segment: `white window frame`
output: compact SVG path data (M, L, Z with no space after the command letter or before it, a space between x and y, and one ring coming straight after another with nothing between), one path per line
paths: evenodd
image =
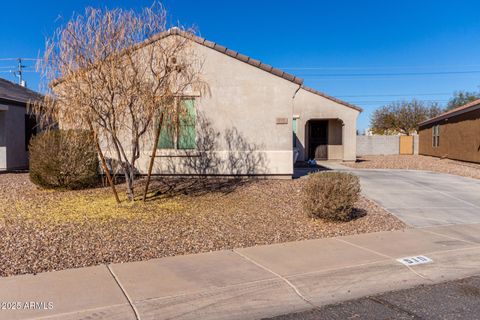
M435 148L439 147L440 135L440 125L434 125L432 128L432 146Z

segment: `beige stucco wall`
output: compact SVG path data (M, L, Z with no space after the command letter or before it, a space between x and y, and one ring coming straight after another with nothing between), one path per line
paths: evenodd
M343 149L343 124L340 120L334 119L330 119L328 123L328 160L344 160Z
M293 114L299 117L297 121L297 135L298 139L301 143L298 147L300 152L298 160L307 160L306 131L306 125L309 120L316 119L332 119L329 122L329 148L328 146L329 159L348 161L356 161L356 121L360 112L352 108L343 105L302 88L296 95L294 102L294 107ZM342 144L338 146L339 133L342 132Z
M293 96L300 86L296 84L226 55L193 42L193 49L204 61L202 76L209 86L210 94L195 98L198 116L197 133L199 151L172 150L158 150L154 168L154 174L248 174L293 175L292 124ZM138 161L138 170L146 174L150 157L153 136L152 131L148 138L144 140L145 151ZM277 118L288 118L287 124L277 124ZM204 136L214 137L214 142Z
M209 86L209 93L195 98L197 113L197 130L198 150L158 150L153 169L153 174L166 174L249 175L254 174L278 176L291 176L293 171L292 118L298 114L297 131L298 137L304 146L305 140L305 123L310 119L331 119L328 153L331 159L346 160L355 160L356 122L358 111L302 89L299 85L195 42L191 41L192 50L204 60L202 72L202 77ZM147 173L153 142L153 129L141 140L142 152L136 164L139 173ZM106 145L102 143L106 157L117 158ZM298 160L304 160L303 149ZM287 119L285 123L279 119Z

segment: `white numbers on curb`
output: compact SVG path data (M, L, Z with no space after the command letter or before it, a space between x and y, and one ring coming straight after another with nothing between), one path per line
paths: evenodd
M407 257L397 259L397 261L407 266L412 266L421 264L425 264L433 262L434 261L425 256L419 255L421 256L417 256Z

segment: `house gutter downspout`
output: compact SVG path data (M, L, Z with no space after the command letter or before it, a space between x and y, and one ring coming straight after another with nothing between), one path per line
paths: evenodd
M294 93L293 98L292 96L292 101L294 100L296 95L301 88L302 88L303 82L303 80L299 85L299 86Z
M295 91L292 97L292 112L291 116L292 126L292 137L293 135L293 121L295 114L294 115L295 102L295 98L299 90L302 88L303 80L302 80L298 87ZM292 147L292 161L293 159L292 168L292 174L294 170L294 165L298 157L299 153L298 149Z

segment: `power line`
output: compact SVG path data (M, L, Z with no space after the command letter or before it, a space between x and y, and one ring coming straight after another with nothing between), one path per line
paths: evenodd
M287 70L378 70L401 69L424 69L447 68L465 68L480 67L480 65L442 65L436 66L430 65L432 66L378 66L368 67L364 66L360 67L320 67L322 66L316 67L283 67L279 69Z
M35 58L0 58L0 61L17 61L19 59L27 61L36 61L41 59Z
M348 102L359 104L377 103L388 103L395 102L398 100L375 100L361 101L357 101L353 100ZM441 99L439 100L423 100L421 101L428 102L447 102L450 100Z
M337 97L347 98L360 97L394 97L413 96L433 96L450 95L453 93L451 92L447 93L418 93L398 94L380 94L360 95L334 95Z
M404 77L323 77L325 78L319 77L314 77L310 78L306 77L300 77L311 82L318 81L334 81L341 80L339 81L349 80L353 80L357 81L362 80L375 81L382 80L401 81L408 80L431 79L436 77L428 76L408 76ZM442 80L450 80L473 79L480 79L479 75L466 75L462 76L458 76L442 77Z
M405 76L428 75L439 75L462 74L475 74L480 73L480 70L475 70L473 71L449 71L427 72L414 72L392 73L341 73L319 74L303 74L305 75L300 74L299 76L304 77L314 76L315 77L319 76L322 77L363 77L386 76Z
M0 70L0 73L13 73L17 71L11 70ZM37 73L37 71L31 70L23 70L22 73Z

